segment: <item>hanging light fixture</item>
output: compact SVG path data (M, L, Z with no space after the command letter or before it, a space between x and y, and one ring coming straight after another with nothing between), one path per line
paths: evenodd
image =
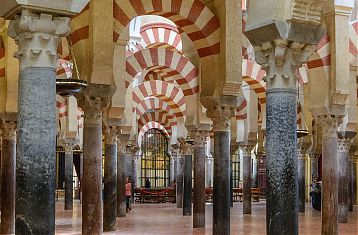
M77 94L84 90L87 86L87 81L83 80L80 79L80 73L78 69L76 60L73 47L72 44L71 39L68 37L67 39L69 47L70 52L69 52L71 57L73 60L73 66L70 61L60 60L60 64L65 70L67 79L56 79L56 93L60 95L65 97ZM77 77L77 79L75 79L71 76L73 75L72 70L75 69Z

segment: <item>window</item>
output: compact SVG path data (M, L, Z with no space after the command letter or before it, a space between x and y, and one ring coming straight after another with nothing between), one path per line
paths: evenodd
M144 134L142 142L142 149L143 153L141 161L141 186L144 187L145 185L145 179L148 178L151 184L151 187L157 188L166 187L170 186L170 158L168 154L168 141L165 135L160 130L156 129L150 129Z

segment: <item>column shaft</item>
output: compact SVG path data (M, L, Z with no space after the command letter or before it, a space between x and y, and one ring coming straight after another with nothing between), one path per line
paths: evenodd
M98 122L91 121L86 115L87 110L85 109L83 146L84 150L83 167L83 193L82 216L82 230L83 234L101 234L103 230L103 216L102 193L102 119L95 120ZM101 110L97 110L97 112L101 112Z
M319 174L318 173L318 161L319 157L314 154L313 154L310 156L311 160L311 170L312 180L314 179L318 179Z
M16 169L16 233L21 234L55 234L55 192L56 138L57 125L56 120L56 70L52 68L26 68L20 71L19 83L18 120L17 158Z
M193 228L205 227L205 145L203 146L195 146L194 151L194 185L193 198L194 196L193 205Z
M15 190L16 180L15 176L16 158L16 138L2 138L1 163L1 184L2 188L1 193L1 205L2 203L1 212L1 234L11 234L15 233Z
M332 124L327 123L323 123L322 153L323 160L322 163L322 213L322 224L321 235L338 235L338 219L337 215L338 211L338 194L338 183L337 176L338 172L337 165L337 146L338 142L337 137L337 131L336 127Z
M177 158L178 164L177 174L176 185L176 200L177 208L182 208L183 206L183 177L184 171L184 158L180 156Z
M353 177L356 177L353 174L353 166L354 168L353 160L351 159L349 160L348 181L348 211L352 212L354 207L353 188Z
M113 143L107 143L105 146L105 157L104 180L104 200L103 223L103 231L116 231L117 202L117 144Z
M213 234L217 234L224 235L230 234L230 131L218 131L214 129L214 162L213 203Z
M305 195L306 190L305 173L306 169L305 164L305 158L299 152L298 163L298 185L299 191L298 189L299 207L299 212L301 213L305 213L305 201L306 193Z
M295 90L286 88L272 88L267 90L267 127L266 140L267 164L267 195L266 218L267 234L271 235L282 234L298 235L298 208L297 193L298 189L297 172L297 141L296 134L297 112L297 95Z
M243 214L251 214L252 208L251 189L251 166L252 168L251 159L251 150L250 152L246 151L243 151L244 155L243 156Z
M184 164L184 181L183 200L183 215L186 216L191 216L192 214L192 155L185 155Z
M71 151L65 153L65 210L72 210L73 208L73 152Z
M125 192L126 164L126 154L124 150L119 153L119 155L117 165L117 178L118 176L117 183L117 217L125 217L126 215L126 201Z
M349 167L349 140L348 140L344 138L339 138L338 143L337 157L338 169L338 219L339 223L348 223L348 175Z

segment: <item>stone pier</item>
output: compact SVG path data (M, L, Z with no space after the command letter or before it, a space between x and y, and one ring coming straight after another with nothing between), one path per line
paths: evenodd
M16 176L15 172L16 164L16 125L17 127L16 118L15 114L13 120L5 118L0 121L0 125L2 133L1 160L1 184L2 188L1 193L1 225L0 234L15 234L15 196Z

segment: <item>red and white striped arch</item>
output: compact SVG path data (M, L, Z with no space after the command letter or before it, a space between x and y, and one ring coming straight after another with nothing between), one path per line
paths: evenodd
M266 84L263 80L263 79L266 75L265 71L261 69L261 66L254 61L249 60L247 59L243 59L242 68L243 81L247 83L250 87L251 89L255 91L255 92L258 97L260 105L261 104L265 104L266 102Z
M149 48L137 52L131 56L127 58L126 66L126 70L129 75L128 78L132 79L139 73L146 69L161 67L165 67L176 73L182 75L176 81L181 87L185 95L190 95L197 94L199 90L199 85L198 78L199 72L197 68L186 58L180 54L171 50L164 48ZM131 80L127 80L127 84L131 82ZM164 77L161 75L162 79Z
M0 77L5 77L5 48L3 48L0 44Z
M132 93L132 97L136 108L145 98L152 97L156 97L160 99L168 105L173 111L176 117L184 117L186 112L186 103L184 95L181 89L177 88L174 84L165 82L160 80L154 81L149 81L142 83L133 89Z
M144 48L161 47L171 47L176 49L177 51L182 52L182 41L181 36L178 29L176 27L169 24L163 23L154 23L150 24L147 24L141 27L141 35L142 37L141 44Z
M160 76L159 71L153 70L149 70L151 71L148 71L146 75L145 75L143 80L144 82L147 81L161 80L166 81Z
M67 101L64 97L57 95L56 98L56 104L57 112L59 120L65 122L68 116L68 112L67 110L68 106ZM76 112L77 116L78 128L83 128L83 117L84 111L80 108L78 107Z
M170 136L167 131L165 127L159 123L155 122L150 122L143 126L139 132L138 137L138 145L141 146L141 142L145 133L149 130L152 129L157 129L163 132L164 135L169 139L170 139Z
M164 126L167 130L169 135L173 134L172 133L172 127L176 126L178 124L172 119L175 117L171 116L168 116L168 113L163 111L156 111L154 112L148 112L143 114L138 120L138 130L139 132L141 128L148 123L152 122L156 122L159 123Z
M137 119L142 115L149 110L162 110L166 112L172 116L174 116L170 107L163 101L158 98L152 97L151 97L141 101L136 108L133 108L133 110L136 115Z
M198 52L200 58L216 54L218 54L220 49L219 40L219 35L220 21L200 0L154 0L150 1L146 0L114 0L114 7L113 11L114 21L114 41L118 40L119 36L123 30L130 22L134 18L138 16L151 14L161 16L171 20L186 33L193 43Z
M238 107L236 113L236 120L246 120L247 118L247 100L244 98L241 102L241 103Z

